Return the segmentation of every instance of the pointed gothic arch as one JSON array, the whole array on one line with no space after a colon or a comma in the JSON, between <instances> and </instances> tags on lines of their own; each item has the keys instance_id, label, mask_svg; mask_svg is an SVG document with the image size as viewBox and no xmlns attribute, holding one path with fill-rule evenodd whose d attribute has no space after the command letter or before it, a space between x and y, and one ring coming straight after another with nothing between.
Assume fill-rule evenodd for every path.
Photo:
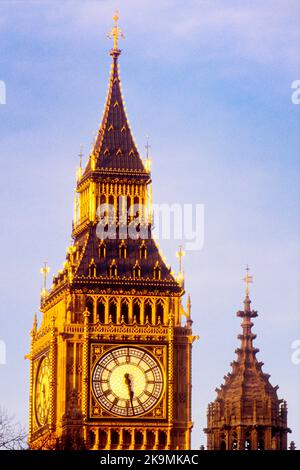
<instances>
[{"instance_id":1,"label":"pointed gothic arch","mask_svg":"<svg viewBox=\"0 0 300 470\"><path fill-rule=\"evenodd\" d=\"M95 258L92 258L90 263L89 266L89 277L96 277L96 265L94 259Z\"/></svg>"},{"instance_id":2,"label":"pointed gothic arch","mask_svg":"<svg viewBox=\"0 0 300 470\"><path fill-rule=\"evenodd\" d=\"M105 322L105 299L101 298L99 298L97 304L97 317L99 322L104 324Z\"/></svg>"},{"instance_id":3,"label":"pointed gothic arch","mask_svg":"<svg viewBox=\"0 0 300 470\"><path fill-rule=\"evenodd\" d=\"M121 321L125 321L123 322L127 324L129 323L129 303L128 299L122 299L121 304Z\"/></svg>"},{"instance_id":4,"label":"pointed gothic arch","mask_svg":"<svg viewBox=\"0 0 300 470\"><path fill-rule=\"evenodd\" d=\"M137 260L136 260L135 264L133 268L133 278L136 279L140 278L141 276L141 269Z\"/></svg>"},{"instance_id":5,"label":"pointed gothic arch","mask_svg":"<svg viewBox=\"0 0 300 470\"><path fill-rule=\"evenodd\" d=\"M133 303L133 318L136 323L139 324L141 323L141 304L139 300L135 299Z\"/></svg>"},{"instance_id":6,"label":"pointed gothic arch","mask_svg":"<svg viewBox=\"0 0 300 470\"><path fill-rule=\"evenodd\" d=\"M122 259L126 259L127 257L127 247L124 241L125 240L122 240L119 246L119 258Z\"/></svg>"},{"instance_id":7,"label":"pointed gothic arch","mask_svg":"<svg viewBox=\"0 0 300 470\"><path fill-rule=\"evenodd\" d=\"M140 215L140 201L138 196L135 196L133 201L134 205L135 217L139 217Z\"/></svg>"},{"instance_id":8,"label":"pointed gothic arch","mask_svg":"<svg viewBox=\"0 0 300 470\"><path fill-rule=\"evenodd\" d=\"M152 319L153 303L150 299L146 299L144 306L144 312L145 322L147 322L152 323Z\"/></svg>"},{"instance_id":9,"label":"pointed gothic arch","mask_svg":"<svg viewBox=\"0 0 300 470\"><path fill-rule=\"evenodd\" d=\"M128 195L126 199L127 209L128 221L131 215L132 208L131 207L131 197Z\"/></svg>"},{"instance_id":10,"label":"pointed gothic arch","mask_svg":"<svg viewBox=\"0 0 300 470\"><path fill-rule=\"evenodd\" d=\"M101 240L98 245L98 256L100 259L104 259L106 256L106 245L104 241L105 240Z\"/></svg>"},{"instance_id":11,"label":"pointed gothic arch","mask_svg":"<svg viewBox=\"0 0 300 470\"><path fill-rule=\"evenodd\" d=\"M109 301L109 318L110 322L116 324L117 322L117 301L115 298L111 298Z\"/></svg>"},{"instance_id":12,"label":"pointed gothic arch","mask_svg":"<svg viewBox=\"0 0 300 470\"><path fill-rule=\"evenodd\" d=\"M109 277L114 278L118 277L117 276L117 266L115 260L116 259L113 259L109 267Z\"/></svg>"},{"instance_id":13,"label":"pointed gothic arch","mask_svg":"<svg viewBox=\"0 0 300 470\"><path fill-rule=\"evenodd\" d=\"M164 301L160 299L156 302L155 323L158 324L160 324L158 323L164 324Z\"/></svg>"},{"instance_id":14,"label":"pointed gothic arch","mask_svg":"<svg viewBox=\"0 0 300 470\"><path fill-rule=\"evenodd\" d=\"M89 311L90 315L93 315L94 309L94 299L91 297L87 297L85 301L85 308Z\"/></svg>"},{"instance_id":15,"label":"pointed gothic arch","mask_svg":"<svg viewBox=\"0 0 300 470\"><path fill-rule=\"evenodd\" d=\"M156 261L153 272L153 276L155 280L160 280L161 278L161 269L160 265L158 261Z\"/></svg>"},{"instance_id":16,"label":"pointed gothic arch","mask_svg":"<svg viewBox=\"0 0 300 470\"><path fill-rule=\"evenodd\" d=\"M140 259L147 259L147 248L144 240L143 240L140 247Z\"/></svg>"}]
</instances>

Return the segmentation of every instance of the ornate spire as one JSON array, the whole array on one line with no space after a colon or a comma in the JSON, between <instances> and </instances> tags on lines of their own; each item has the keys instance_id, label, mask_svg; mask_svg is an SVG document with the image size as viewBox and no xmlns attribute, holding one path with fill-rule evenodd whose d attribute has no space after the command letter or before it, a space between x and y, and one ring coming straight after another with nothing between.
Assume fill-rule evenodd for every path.
<instances>
[{"instance_id":1,"label":"ornate spire","mask_svg":"<svg viewBox=\"0 0 300 470\"><path fill-rule=\"evenodd\" d=\"M278 449L286 449L286 435L289 430L287 426L287 417L285 410L281 411L281 402L278 398L277 393L278 386L273 387L269 381L270 375L262 371L263 363L257 361L256 355L259 350L253 346L253 340L257 337L252 332L253 323L251 319L257 317L257 312L251 309L251 301L249 295L249 283L253 282L253 277L249 275L249 266L246 270L246 277L242 280L246 281L246 292L243 310L238 311L236 315L242 319L242 333L237 336L241 342L240 347L236 349L237 359L231 363L232 371L224 376L224 383L216 389L217 399L208 406L208 425L205 431L208 436L208 450L225 449L247 450L252 449L273 449L269 433L270 426L275 427L278 433L276 445Z\"/></svg>"},{"instance_id":2,"label":"ornate spire","mask_svg":"<svg viewBox=\"0 0 300 470\"><path fill-rule=\"evenodd\" d=\"M129 123L126 112L121 89L121 83L119 72L118 58L121 52L118 46L118 38L124 36L118 25L118 15L117 12L114 16L115 25L109 35L114 41L113 48L109 51L113 59L111 67L107 97L101 124L95 139L89 161L82 177L87 176L90 172L96 170L99 176L118 176L121 174L127 177L134 177L138 176L150 181L150 173L145 167L136 145Z\"/></svg>"}]
</instances>

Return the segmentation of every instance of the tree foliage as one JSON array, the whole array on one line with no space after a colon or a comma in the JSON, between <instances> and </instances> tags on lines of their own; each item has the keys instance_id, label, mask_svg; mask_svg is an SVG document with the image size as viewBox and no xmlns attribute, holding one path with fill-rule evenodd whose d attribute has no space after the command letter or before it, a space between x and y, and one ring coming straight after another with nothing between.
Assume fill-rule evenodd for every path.
<instances>
[{"instance_id":1,"label":"tree foliage","mask_svg":"<svg viewBox=\"0 0 300 470\"><path fill-rule=\"evenodd\" d=\"M0 407L0 450L25 450L27 447L27 434L26 429L19 424L4 408Z\"/></svg>"}]
</instances>

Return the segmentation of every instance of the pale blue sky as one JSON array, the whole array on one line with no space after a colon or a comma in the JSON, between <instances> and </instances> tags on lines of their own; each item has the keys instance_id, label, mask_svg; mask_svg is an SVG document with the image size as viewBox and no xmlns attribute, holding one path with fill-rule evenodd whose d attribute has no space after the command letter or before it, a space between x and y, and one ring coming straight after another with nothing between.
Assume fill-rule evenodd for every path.
<instances>
[{"instance_id":1,"label":"pale blue sky","mask_svg":"<svg viewBox=\"0 0 300 470\"><path fill-rule=\"evenodd\" d=\"M207 404L215 398L214 388L219 386L233 359L240 327L234 312L241 308L244 294L243 278L245 265L249 262L255 282L251 289L252 306L260 312L254 329L257 334L258 358L265 363L264 370L271 374L271 384L280 386L279 395L287 400L292 437L300 449L299 367L291 362L291 342L300 338L299 259L299 107L291 102L291 82L300 78L299 63L298 2L294 0L250 1L137 1L0 1L0 80L6 81L7 105L0 105L1 207L1 279L0 338L7 344L7 365L0 365L0 404L6 406L20 421L27 422L29 367L23 356L29 349L29 333L34 312L38 310L41 281L39 271L43 259L48 259L52 273L61 267L70 238L75 170L80 143L86 155L102 114L110 65L108 50L111 46L106 36L112 25L111 15L116 7L120 10L120 25L126 37L120 46L123 50L120 60L121 77L127 109L137 143L142 154L147 133L150 137L153 165L154 201L158 203L203 203L205 207L205 245L200 252L187 253L185 258L186 290L191 293L195 334L200 334L200 341L194 345L193 388L193 447L205 444L203 432ZM168 261L177 269L176 252L178 241L162 241L161 245Z\"/></svg>"}]
</instances>

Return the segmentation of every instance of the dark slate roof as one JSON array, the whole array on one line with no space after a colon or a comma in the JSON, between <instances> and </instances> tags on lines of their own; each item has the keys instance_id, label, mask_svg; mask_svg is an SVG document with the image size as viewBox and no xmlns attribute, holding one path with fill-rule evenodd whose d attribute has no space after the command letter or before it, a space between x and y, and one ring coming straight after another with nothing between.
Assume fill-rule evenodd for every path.
<instances>
[{"instance_id":1,"label":"dark slate roof","mask_svg":"<svg viewBox=\"0 0 300 470\"><path fill-rule=\"evenodd\" d=\"M93 152L96 158L95 170L106 172L119 173L143 174L149 176L144 166L136 146L128 121L125 110L121 89L120 79L119 75L118 58L120 51L110 51L113 58L110 77L108 93L102 121L95 142ZM90 161L86 168L85 173L89 172L90 168Z\"/></svg>"},{"instance_id":2,"label":"dark slate roof","mask_svg":"<svg viewBox=\"0 0 300 470\"><path fill-rule=\"evenodd\" d=\"M147 257L143 260L140 255L140 248L143 240L139 239L137 240L128 238L124 242L126 246L126 258L124 259L119 257L119 248L122 241L118 238L105 240L106 254L105 258L99 258L99 245L100 241L96 233L96 224L90 230L87 241L83 247L83 251L76 273L74 281L83 278L88 278L90 265L93 259L96 266L96 278L101 285L101 278L109 277L109 267L114 259L117 267L117 279L121 279L134 280L133 270L137 260L140 270L140 277L134 281L142 284L144 280L148 283L154 280L156 285L161 283L162 285L165 281L169 284L176 290L180 291L182 289L172 275L170 270L166 265L162 258L158 248L155 242L152 238L145 239L144 242L147 252ZM155 281L154 276L154 267L158 261L161 271L161 279Z\"/></svg>"}]
</instances>

